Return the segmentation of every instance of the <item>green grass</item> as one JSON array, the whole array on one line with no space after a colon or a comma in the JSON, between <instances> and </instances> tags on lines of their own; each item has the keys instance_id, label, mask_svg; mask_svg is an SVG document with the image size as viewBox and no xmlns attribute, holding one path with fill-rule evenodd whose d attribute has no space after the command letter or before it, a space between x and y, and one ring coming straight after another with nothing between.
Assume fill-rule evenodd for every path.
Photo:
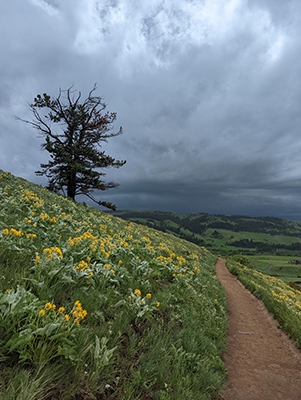
<instances>
[{"instance_id":1,"label":"green grass","mask_svg":"<svg viewBox=\"0 0 301 400\"><path fill-rule=\"evenodd\" d=\"M259 242L268 245L284 245L288 246L294 243L301 242L300 237L295 236L277 235L272 235L264 233L250 232L232 232L228 230L220 229L214 230L216 229L209 228L203 236L204 241L211 244L210 249L214 252L222 251L225 254L233 254L237 253L252 254L257 255L258 251L255 243L254 247L247 248L241 247L237 247L231 246L231 243L242 240L253 240L254 243ZM216 238L212 235L215 230L221 235L221 238Z\"/></svg>"},{"instance_id":2,"label":"green grass","mask_svg":"<svg viewBox=\"0 0 301 400\"><path fill-rule=\"evenodd\" d=\"M215 398L225 381L226 371L220 357L225 349L227 324L225 295L214 273L215 256L205 249L167 234L117 218L89 207L73 202L5 172L0 172L0 301L0 399L36 400L119 399L151 399L166 400Z\"/></svg>"},{"instance_id":3,"label":"green grass","mask_svg":"<svg viewBox=\"0 0 301 400\"><path fill-rule=\"evenodd\" d=\"M290 256L284 256L262 255L257 255L255 256L248 256L249 266L259 271L267 274L272 276L279 277L286 281L301 281L301 265L294 265L293 263L296 259L296 257Z\"/></svg>"}]
</instances>

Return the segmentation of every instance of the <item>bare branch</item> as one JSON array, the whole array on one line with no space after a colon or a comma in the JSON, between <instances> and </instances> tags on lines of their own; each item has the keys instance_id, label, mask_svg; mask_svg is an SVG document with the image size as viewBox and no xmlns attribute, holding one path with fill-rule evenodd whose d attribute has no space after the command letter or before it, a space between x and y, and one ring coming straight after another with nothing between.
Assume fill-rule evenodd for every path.
<instances>
[{"instance_id":1,"label":"bare branch","mask_svg":"<svg viewBox=\"0 0 301 400\"><path fill-rule=\"evenodd\" d=\"M64 144L63 143L60 138L60 135L54 134L51 129L49 125L44 121L36 109L33 105L29 105L30 108L33 114L36 121L32 120L33 121L26 120L16 116L15 118L30 125L35 129L36 129L41 132L41 136L40 137L47 135L58 141L60 144Z\"/></svg>"},{"instance_id":2,"label":"bare branch","mask_svg":"<svg viewBox=\"0 0 301 400\"><path fill-rule=\"evenodd\" d=\"M92 96L92 94L97 88L97 83L94 83L94 85L92 89L91 89L89 93L88 98L89 100Z\"/></svg>"}]
</instances>

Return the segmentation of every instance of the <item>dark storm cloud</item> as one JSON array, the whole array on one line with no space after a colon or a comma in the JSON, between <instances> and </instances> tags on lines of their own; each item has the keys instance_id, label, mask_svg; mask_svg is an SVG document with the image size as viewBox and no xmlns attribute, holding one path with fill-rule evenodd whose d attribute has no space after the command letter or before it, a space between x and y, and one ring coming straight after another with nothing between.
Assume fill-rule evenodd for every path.
<instances>
[{"instance_id":1,"label":"dark storm cloud","mask_svg":"<svg viewBox=\"0 0 301 400\"><path fill-rule=\"evenodd\" d=\"M168 210L186 213L201 212L258 215L270 215L301 219L299 180L301 173L300 147L301 59L300 21L301 3L296 0L287 1L205 0L150 1L140 2L120 0L66 0L62 2L55 0L11 0L0 5L1 52L3 61L0 65L0 168L38 183L44 183L33 174L48 155L39 151L41 140L36 138L36 132L14 119L15 115L28 119L30 115L26 105L37 93L46 92L56 97L60 86L63 90L74 84L85 96L94 84L98 82L98 94L104 96L109 111L117 111L116 131L122 125L125 133L103 147L116 158L127 160L127 164L119 170L109 170L107 177L121 184L119 189L98 194L103 198L116 203L119 208Z\"/></svg>"}]
</instances>

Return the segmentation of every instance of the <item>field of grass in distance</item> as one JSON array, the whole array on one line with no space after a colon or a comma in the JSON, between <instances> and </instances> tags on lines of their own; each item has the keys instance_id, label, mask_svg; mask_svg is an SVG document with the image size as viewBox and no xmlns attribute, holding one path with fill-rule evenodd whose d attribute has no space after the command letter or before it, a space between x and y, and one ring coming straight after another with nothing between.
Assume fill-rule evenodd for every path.
<instances>
[{"instance_id":1,"label":"field of grass in distance","mask_svg":"<svg viewBox=\"0 0 301 400\"><path fill-rule=\"evenodd\" d=\"M248 264L251 267L259 271L275 277L280 277L284 280L293 282L297 281L301 281L301 265L293 263L298 259L293 256L285 256L263 255L257 255L255 256L247 256Z\"/></svg>"},{"instance_id":2,"label":"field of grass in distance","mask_svg":"<svg viewBox=\"0 0 301 400\"><path fill-rule=\"evenodd\" d=\"M90 207L73 202L8 173L0 171L0 356L0 399L37 400L105 399L126 400L144 399L165 400L214 399L224 383L226 372L220 356L225 349L227 324L225 295L214 273L215 256L204 248L152 229L119 219Z\"/></svg>"}]
</instances>

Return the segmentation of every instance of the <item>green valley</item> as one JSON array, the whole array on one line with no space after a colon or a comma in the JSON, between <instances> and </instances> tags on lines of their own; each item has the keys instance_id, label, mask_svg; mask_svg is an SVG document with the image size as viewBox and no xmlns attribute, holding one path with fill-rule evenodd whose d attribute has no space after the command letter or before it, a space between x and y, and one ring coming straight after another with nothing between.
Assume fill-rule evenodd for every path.
<instances>
[{"instance_id":1,"label":"green valley","mask_svg":"<svg viewBox=\"0 0 301 400\"><path fill-rule=\"evenodd\" d=\"M176 236L206 247L215 253L220 253L224 255L231 255L241 253L245 255L265 254L286 255L296 256L301 255L301 222L284 220L279 218L269 217L253 217L229 215L218 215L202 213L198 214L180 214L147 210L145 211L136 211L124 210L115 212L114 215L124 219L129 220L166 232L171 233Z\"/></svg>"}]
</instances>

